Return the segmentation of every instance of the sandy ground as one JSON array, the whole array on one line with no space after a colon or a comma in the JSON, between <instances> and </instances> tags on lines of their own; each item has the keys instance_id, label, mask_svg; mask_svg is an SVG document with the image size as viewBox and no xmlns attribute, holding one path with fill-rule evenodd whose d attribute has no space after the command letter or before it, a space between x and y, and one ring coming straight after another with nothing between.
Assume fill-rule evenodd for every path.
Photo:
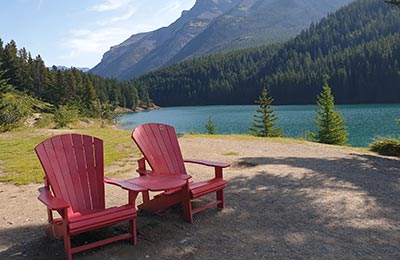
<instances>
[{"instance_id":1,"label":"sandy ground","mask_svg":"<svg viewBox=\"0 0 400 260\"><path fill-rule=\"evenodd\" d=\"M132 247L127 240L73 255L76 259L271 259L400 259L400 159L381 156L348 148L343 148L312 143L279 143L260 140L239 140L195 137L180 138L181 147L185 158L195 158L228 162L233 165L224 172L229 186L225 189L226 208L222 210L212 208L195 215L194 224L184 223L180 207L176 207L159 214L140 212L138 218L138 244ZM64 259L63 240L49 240L45 235L46 213L45 208L36 198L38 185L17 186L0 183L0 259ZM113 187L107 187L108 206L123 204L128 199L125 192ZM111 234L127 230L127 225L121 225L76 237L76 239L84 241L102 234ZM198 180L212 175L212 169L187 164L188 173ZM120 179L132 177L135 173L116 177Z\"/></svg>"}]
</instances>

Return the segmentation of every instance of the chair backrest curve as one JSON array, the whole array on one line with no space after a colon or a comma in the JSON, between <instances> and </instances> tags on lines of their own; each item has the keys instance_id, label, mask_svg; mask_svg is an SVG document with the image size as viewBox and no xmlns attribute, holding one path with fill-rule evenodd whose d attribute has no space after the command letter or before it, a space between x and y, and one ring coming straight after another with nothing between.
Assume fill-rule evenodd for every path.
<instances>
[{"instance_id":1,"label":"chair backrest curve","mask_svg":"<svg viewBox=\"0 0 400 260\"><path fill-rule=\"evenodd\" d=\"M46 139L41 143L35 147L35 151L40 161L46 175L47 180L55 197L60 198L70 203L73 212L82 212L92 210L105 208L104 183L104 161L103 140L91 136L76 134L63 134Z\"/></svg>"},{"instance_id":2,"label":"chair backrest curve","mask_svg":"<svg viewBox=\"0 0 400 260\"><path fill-rule=\"evenodd\" d=\"M139 148L155 174L186 174L186 171L182 155L175 130L172 126L156 123L149 123L138 126L132 133L132 137Z\"/></svg>"}]
</instances>

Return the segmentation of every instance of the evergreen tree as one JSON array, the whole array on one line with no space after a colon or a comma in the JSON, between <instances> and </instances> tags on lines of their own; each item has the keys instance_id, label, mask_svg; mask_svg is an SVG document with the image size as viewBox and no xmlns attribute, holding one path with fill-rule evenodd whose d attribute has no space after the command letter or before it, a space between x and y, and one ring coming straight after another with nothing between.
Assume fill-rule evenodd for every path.
<instances>
[{"instance_id":1,"label":"evergreen tree","mask_svg":"<svg viewBox=\"0 0 400 260\"><path fill-rule=\"evenodd\" d=\"M387 0L389 1L384 1L387 3L395 6L400 7L400 1L398 0Z\"/></svg>"},{"instance_id":2,"label":"evergreen tree","mask_svg":"<svg viewBox=\"0 0 400 260\"><path fill-rule=\"evenodd\" d=\"M207 134L214 135L217 133L216 127L214 123L211 118L211 116L209 116L207 121L206 122L205 126Z\"/></svg>"},{"instance_id":3,"label":"evergreen tree","mask_svg":"<svg viewBox=\"0 0 400 260\"><path fill-rule=\"evenodd\" d=\"M322 92L321 92L317 98L317 103L320 109L316 113L314 122L317 128L317 132L315 133L309 132L310 137L314 140L321 143L342 145L348 141L347 137L348 133L346 128L344 124L345 120L340 113L335 110L334 105L334 97L331 92L331 88L329 86L327 82L327 78L325 78Z\"/></svg>"},{"instance_id":4,"label":"evergreen tree","mask_svg":"<svg viewBox=\"0 0 400 260\"><path fill-rule=\"evenodd\" d=\"M255 101L260 107L256 110L256 114L252 117L254 117L252 127L249 127L250 134L255 136L264 137L279 137L283 136L283 132L282 132L281 128L276 128L276 122L275 122L278 118L274 115L273 110L271 107L273 100L272 98L268 96L268 92L266 88L263 88L261 95L257 101Z\"/></svg>"},{"instance_id":5,"label":"evergreen tree","mask_svg":"<svg viewBox=\"0 0 400 260\"><path fill-rule=\"evenodd\" d=\"M0 91L0 95L5 93L12 89L12 86L8 84L8 80L9 79L5 78L5 73L4 71L0 69ZM1 61L0 63L0 67L1 69ZM0 98L1 100L1 95Z\"/></svg>"}]
</instances>

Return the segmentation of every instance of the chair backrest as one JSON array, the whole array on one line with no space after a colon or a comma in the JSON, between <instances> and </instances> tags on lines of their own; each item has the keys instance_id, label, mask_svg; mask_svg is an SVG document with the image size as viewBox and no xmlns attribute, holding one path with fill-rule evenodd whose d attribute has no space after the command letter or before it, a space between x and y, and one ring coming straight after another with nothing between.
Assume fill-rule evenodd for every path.
<instances>
[{"instance_id":1,"label":"chair backrest","mask_svg":"<svg viewBox=\"0 0 400 260\"><path fill-rule=\"evenodd\" d=\"M35 147L35 151L41 163L46 175L47 181L55 197L60 198L70 203L73 212L80 212L105 208L104 183L104 161L103 140L91 136L76 134L65 134L63 135L55 136L47 139Z\"/></svg>"},{"instance_id":2,"label":"chair backrest","mask_svg":"<svg viewBox=\"0 0 400 260\"><path fill-rule=\"evenodd\" d=\"M138 126L132 133L132 137L139 148L155 174L186 174L186 171L182 155L175 130L173 127L168 125L155 123L149 123Z\"/></svg>"}]
</instances>

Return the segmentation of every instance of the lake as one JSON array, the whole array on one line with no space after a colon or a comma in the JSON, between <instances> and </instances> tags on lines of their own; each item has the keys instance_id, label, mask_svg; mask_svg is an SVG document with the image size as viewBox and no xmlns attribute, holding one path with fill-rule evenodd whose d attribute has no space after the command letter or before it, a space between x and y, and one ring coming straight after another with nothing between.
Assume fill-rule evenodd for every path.
<instances>
[{"instance_id":1,"label":"lake","mask_svg":"<svg viewBox=\"0 0 400 260\"><path fill-rule=\"evenodd\" d=\"M217 128L217 133L222 134L248 134L248 126L251 126L257 105L243 105L241 106L206 106L174 107L162 108L158 110L125 114L121 119L120 127L124 129L132 129L141 124L151 122L165 123L174 126L177 132L190 132L205 133L205 123L210 115ZM366 147L377 137L398 137L400 134L400 125L396 123L396 119L400 119L400 104L369 104L367 105L335 105L336 108L346 120L346 125L349 132L349 144L358 147ZM313 122L315 115L316 105L286 105L284 106L273 106L275 115L279 117L277 124L283 130L286 137L304 138L307 131L315 131L315 126Z\"/></svg>"}]
</instances>

